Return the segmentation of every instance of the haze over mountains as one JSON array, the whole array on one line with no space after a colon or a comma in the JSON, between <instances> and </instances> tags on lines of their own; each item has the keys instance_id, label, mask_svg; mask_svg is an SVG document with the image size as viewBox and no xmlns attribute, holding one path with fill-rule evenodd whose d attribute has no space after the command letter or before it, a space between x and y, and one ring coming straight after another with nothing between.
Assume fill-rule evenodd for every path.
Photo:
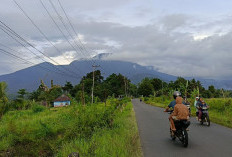
<instances>
[{"instance_id":1,"label":"haze over mountains","mask_svg":"<svg viewBox=\"0 0 232 157\"><path fill-rule=\"evenodd\" d=\"M10 94L16 93L19 89L24 88L30 91L36 90L40 84L40 80L42 80L50 87L50 81L53 80L55 84L64 85L66 81L70 81L73 85L78 84L82 77L83 76L92 71L92 67L93 61L89 60L80 59L82 60L77 60L68 65L62 65L57 66L50 63L42 63L13 73L0 76L0 81L5 81L8 85L8 89ZM96 70L101 70L102 74L105 78L114 73L120 73L124 75L130 79L132 83L136 84L146 77L152 78L156 77L161 79L167 82L172 80L173 81L178 77L159 72L155 70L151 67L146 66L142 66L135 63L122 61L102 60L103 54L94 57L95 64L101 66ZM201 81L204 87L211 85L213 85L217 88L232 89L232 80L218 80L197 78L196 79ZM57 71L58 67L60 70L67 69L65 74L61 74L50 72L53 71ZM50 71L46 70L40 67L50 69ZM74 75L75 72L75 77L69 76L68 75ZM72 74L71 71L74 71L74 73ZM189 77L188 79L193 79Z\"/></svg>"}]
</instances>

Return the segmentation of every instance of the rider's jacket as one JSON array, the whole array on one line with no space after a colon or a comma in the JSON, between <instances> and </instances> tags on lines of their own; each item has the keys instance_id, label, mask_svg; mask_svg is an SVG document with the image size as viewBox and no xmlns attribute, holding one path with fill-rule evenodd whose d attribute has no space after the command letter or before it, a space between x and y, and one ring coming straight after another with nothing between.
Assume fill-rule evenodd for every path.
<instances>
[{"instance_id":1,"label":"rider's jacket","mask_svg":"<svg viewBox=\"0 0 232 157\"><path fill-rule=\"evenodd\" d=\"M176 106L175 104L174 110L172 114L172 116L177 116L175 117L179 120L187 120L189 116L189 111L187 107L187 106L182 103L182 99L181 97L177 97L176 100Z\"/></svg>"},{"instance_id":2,"label":"rider's jacket","mask_svg":"<svg viewBox=\"0 0 232 157\"><path fill-rule=\"evenodd\" d=\"M173 100L173 102L172 100L168 106L169 108L173 108L174 109L175 104L176 106L176 100Z\"/></svg>"},{"instance_id":3,"label":"rider's jacket","mask_svg":"<svg viewBox=\"0 0 232 157\"><path fill-rule=\"evenodd\" d=\"M176 100L173 100L173 102L172 100L168 106L169 108L173 108L173 110L176 104ZM184 103L184 101L181 102L185 105L188 105Z\"/></svg>"},{"instance_id":4,"label":"rider's jacket","mask_svg":"<svg viewBox=\"0 0 232 157\"><path fill-rule=\"evenodd\" d=\"M207 107L209 106L205 103L199 103L199 107L204 108L202 107Z\"/></svg>"}]
</instances>

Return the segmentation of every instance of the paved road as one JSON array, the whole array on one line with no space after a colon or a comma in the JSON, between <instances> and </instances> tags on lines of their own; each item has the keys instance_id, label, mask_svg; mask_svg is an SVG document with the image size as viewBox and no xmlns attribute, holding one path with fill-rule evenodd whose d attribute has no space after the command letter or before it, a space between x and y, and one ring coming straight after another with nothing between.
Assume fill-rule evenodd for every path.
<instances>
[{"instance_id":1,"label":"paved road","mask_svg":"<svg viewBox=\"0 0 232 157\"><path fill-rule=\"evenodd\" d=\"M145 157L207 157L232 157L232 129L227 128L216 124L212 123L210 127L202 126L197 122L195 118L191 118L191 124L189 134L189 145L186 149L182 145L178 140L174 141L170 140L169 129L169 123L168 118L169 114L163 112L163 109L142 103L137 99L132 100L132 104L133 103L139 130L143 152Z\"/></svg>"}]
</instances>

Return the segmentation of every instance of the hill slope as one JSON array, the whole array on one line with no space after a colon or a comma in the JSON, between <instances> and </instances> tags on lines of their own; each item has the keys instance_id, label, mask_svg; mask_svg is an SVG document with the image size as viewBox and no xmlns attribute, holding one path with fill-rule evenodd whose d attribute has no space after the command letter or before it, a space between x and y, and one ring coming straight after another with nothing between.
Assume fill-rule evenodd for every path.
<instances>
[{"instance_id":1,"label":"hill slope","mask_svg":"<svg viewBox=\"0 0 232 157\"><path fill-rule=\"evenodd\" d=\"M68 65L62 65L62 67L67 68L66 73L69 73L69 71L74 71L76 78L68 76L64 74L61 75L50 71L56 71L57 67L62 70L61 66L56 66L49 63L43 63L9 74L0 76L0 81L6 81L8 84L9 93L16 93L19 89L24 88L30 91L35 90L38 88L41 79L48 85L50 85L50 81L54 79L54 84L59 84L64 85L66 81L70 81L74 84L77 84L83 76L92 71L92 61L88 60L79 60L75 61ZM99 59L95 60L95 65L102 65L98 69L100 70L105 78L113 73L117 73L116 74L120 73L126 76L135 84L141 81L143 78L148 77L152 78L154 77L159 78L165 81L175 80L178 77L159 72L150 67L142 66L135 63L128 62L122 61L107 61ZM225 81L220 80L198 79L203 83L204 87L212 84L216 86L214 87L221 88L232 89L232 81L227 80ZM51 70L49 71L42 69L41 66Z\"/></svg>"}]
</instances>

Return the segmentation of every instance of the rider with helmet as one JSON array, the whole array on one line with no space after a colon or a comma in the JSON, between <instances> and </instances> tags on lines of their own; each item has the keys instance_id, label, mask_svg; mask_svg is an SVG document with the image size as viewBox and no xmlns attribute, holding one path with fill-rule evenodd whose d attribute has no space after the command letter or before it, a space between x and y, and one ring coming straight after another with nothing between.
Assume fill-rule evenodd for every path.
<instances>
[{"instance_id":1,"label":"rider with helmet","mask_svg":"<svg viewBox=\"0 0 232 157\"><path fill-rule=\"evenodd\" d=\"M173 94L173 98L176 99L172 101L164 111L165 112L169 111L170 108L173 108L174 110L172 114L171 114L169 118L170 122L170 126L172 131L176 131L176 129L174 123L174 119L177 120L187 119L186 120L189 118L189 111L186 105L183 104L181 94L179 91L175 91ZM177 106L176 108L176 104L178 104Z\"/></svg>"},{"instance_id":2,"label":"rider with helmet","mask_svg":"<svg viewBox=\"0 0 232 157\"><path fill-rule=\"evenodd\" d=\"M181 97L177 97L176 100L176 104L174 108L174 110L170 117L169 118L171 126L171 130L173 131L177 131L176 130L174 122L176 120L188 120L189 118L189 110L186 105L185 106L182 102L182 98Z\"/></svg>"},{"instance_id":3,"label":"rider with helmet","mask_svg":"<svg viewBox=\"0 0 232 157\"><path fill-rule=\"evenodd\" d=\"M202 114L202 110L204 107L207 108L209 107L202 98L200 98L200 102L198 106L197 105L198 109L198 113L199 112L198 116L198 120L201 121Z\"/></svg>"},{"instance_id":4,"label":"rider with helmet","mask_svg":"<svg viewBox=\"0 0 232 157\"><path fill-rule=\"evenodd\" d=\"M197 117L199 113L198 109L200 102L200 97L196 97L195 99L194 106L196 109L196 115Z\"/></svg>"},{"instance_id":5,"label":"rider with helmet","mask_svg":"<svg viewBox=\"0 0 232 157\"><path fill-rule=\"evenodd\" d=\"M181 93L179 91L175 91L173 94L173 96L174 100L172 101L171 102L168 106L164 111L166 112L169 111L170 108L174 109L174 107L176 104L176 99L177 97L181 97Z\"/></svg>"}]
</instances>

